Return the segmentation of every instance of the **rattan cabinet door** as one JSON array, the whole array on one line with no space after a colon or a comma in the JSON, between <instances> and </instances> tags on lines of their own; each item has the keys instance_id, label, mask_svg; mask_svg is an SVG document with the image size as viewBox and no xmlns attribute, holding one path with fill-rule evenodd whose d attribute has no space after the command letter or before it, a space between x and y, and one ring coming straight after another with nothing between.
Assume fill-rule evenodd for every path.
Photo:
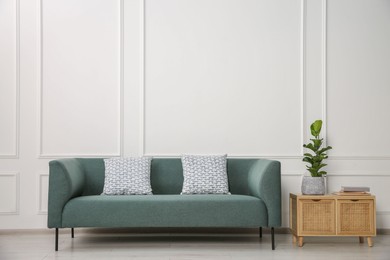
<instances>
[{"instance_id":1,"label":"rattan cabinet door","mask_svg":"<svg viewBox=\"0 0 390 260\"><path fill-rule=\"evenodd\" d=\"M368 235L375 235L376 231L375 224L375 214L374 199L337 199L338 217L338 224L337 231L338 235L357 235L361 236Z\"/></svg>"},{"instance_id":2,"label":"rattan cabinet door","mask_svg":"<svg viewBox=\"0 0 390 260\"><path fill-rule=\"evenodd\" d=\"M336 235L336 205L335 200L331 199L299 199L299 209L301 216L299 219L299 232L301 236L310 235Z\"/></svg>"}]
</instances>

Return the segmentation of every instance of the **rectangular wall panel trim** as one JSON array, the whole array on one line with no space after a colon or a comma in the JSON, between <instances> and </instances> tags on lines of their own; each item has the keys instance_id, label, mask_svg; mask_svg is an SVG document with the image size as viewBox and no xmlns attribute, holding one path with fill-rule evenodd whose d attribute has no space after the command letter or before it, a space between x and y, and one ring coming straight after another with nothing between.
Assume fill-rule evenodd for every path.
<instances>
[{"instance_id":1,"label":"rectangular wall panel trim","mask_svg":"<svg viewBox=\"0 0 390 260\"><path fill-rule=\"evenodd\" d=\"M337 97L344 97L340 90L336 90L336 85L354 86L357 90L366 88L375 90L377 82L372 82L373 86L368 85L366 86L355 86L354 82L368 79L367 75L356 73L356 64L369 64L371 65L364 70L368 73L372 71L373 78L381 78L377 67L386 68L382 63L378 67L380 60L376 57L372 57L371 64L364 57L359 57L359 62L356 60L349 60L349 57L356 58L349 53L345 53L351 45L351 50L357 47L352 43L362 41L365 49L359 51L362 55L376 49L386 55L385 46L380 45L382 38L375 39L378 35L382 35L386 38L388 34L388 20L386 20L386 14L383 7L385 2L381 1L374 1L369 3L364 1L345 1L332 1L322 0L323 4L323 8L327 13L325 17L324 31L325 43L329 49L324 52L324 59L331 60L327 63L332 63L333 58L333 64L326 64L325 72L328 77L323 80L335 83L335 88L333 96L328 95L328 99ZM350 160L354 161L365 160L390 160L390 153L383 146L379 145L378 149L375 147L366 147L366 149L360 149L357 151L352 148L349 148L347 143L343 143L342 148L346 150L337 153L337 147L334 147L334 151L330 151L329 160ZM359 128L365 125L374 125L366 120L379 117L376 112L386 111L386 108L375 108L375 104L387 102L380 99L380 96L370 99L370 96L365 96L361 95L357 101L349 101L349 97L345 99L345 103L341 100L336 101L333 106L342 108L350 103L360 108L366 106L373 109L372 116L368 115L361 115L359 119L361 123ZM340 60L335 59L336 55L332 56L333 52L339 51L342 49L331 49L336 46L340 46L345 40L338 38L337 32L339 24L343 26L349 26L348 30L351 32L351 35L343 33L352 41L346 44L344 52L346 56L338 59ZM327 70L331 71L334 66L342 60L347 60L347 70L343 74L352 73L348 70L354 71L354 75L345 80L345 78L339 79L337 75L332 74L328 74ZM384 140L378 139L378 134L375 129L368 129L367 134L373 136L366 139L373 143L376 141L378 145ZM337 132L343 129L339 121L332 127L331 131L334 137L338 136ZM350 17L349 10L356 10L355 14L372 14L371 18L363 17L359 16L355 17ZM339 20L342 16L349 17L350 24L343 21L339 23L334 22L335 14ZM352 133L351 138L358 140L355 144L360 144L363 148L366 140L359 141L357 136ZM348 2L354 7L341 12L341 7ZM337 122L338 118L337 112L334 110L329 120ZM364 29L358 21L369 20L368 27ZM376 121L380 130L382 126L387 127L387 121L382 122ZM368 30L377 33L369 36L363 34ZM380 83L387 83L389 78L384 78ZM331 114L331 102L327 111ZM360 111L355 111L354 114L359 115ZM332 85L330 84L327 89L331 90ZM368 39L373 40L374 44L368 41ZM366 10L368 6L374 9ZM356 155L349 155L348 152L350 152ZM383 139L388 141L388 137ZM356 130L359 127L354 126ZM336 5L343 4L340 6ZM336 153L336 155L331 154Z\"/></svg>"},{"instance_id":2,"label":"rectangular wall panel trim","mask_svg":"<svg viewBox=\"0 0 390 260\"><path fill-rule=\"evenodd\" d=\"M327 0L321 0L322 10L321 17L322 15L322 47L321 45L322 52L321 56L322 70L321 89L322 87L322 119L323 121L322 134L321 134L324 139L324 146L327 146L327 126L328 116L327 109L328 105L327 82L327 65L328 67L327 60L328 53L327 46L327 12L328 14L327 5ZM367 154L367 155L358 156L340 155L334 156L330 155L328 160L390 160L390 155L371 155ZM307 0L301 0L305 2ZM332 153L330 150L330 154Z\"/></svg>"},{"instance_id":3,"label":"rectangular wall panel trim","mask_svg":"<svg viewBox=\"0 0 390 260\"><path fill-rule=\"evenodd\" d=\"M324 140L324 146L328 145L327 144L327 0L321 0L321 61L321 78L320 82L321 86L321 118L320 118L323 122L321 133L321 136ZM307 26L308 24L306 20L307 16L307 0L302 0L302 13L304 14L302 17L302 30L303 34L302 39L303 42L302 46L303 72L302 77L303 77L302 81L305 83L304 91L307 89L305 80L307 72L306 65L306 56ZM303 140L306 142L311 136L309 129L309 127L312 122L307 122L305 118L302 131L303 133ZM306 104L301 108L303 109L302 114L304 115L307 108ZM303 96L306 97L306 93L303 93ZM306 136L305 133L308 133L309 136ZM302 146L303 151L302 154L305 152Z\"/></svg>"},{"instance_id":4,"label":"rectangular wall panel trim","mask_svg":"<svg viewBox=\"0 0 390 260\"><path fill-rule=\"evenodd\" d=\"M327 145L327 0L321 0L322 10L321 14L322 18L322 33L321 56L322 72L321 76L322 102L321 108L322 114L323 126L321 135L324 139L324 145ZM142 34L140 38L142 48L141 55L141 73L140 77L141 81L140 99L141 109L141 120L140 125L141 131L140 154L147 156L170 157L176 157L181 155L179 154L165 154L165 155L149 153L145 153L145 89L145 79L146 75L145 68L145 2L148 0L142 0L141 9L141 20L140 22L141 26L140 30ZM306 132L306 124L307 124L305 111L306 109L306 95L305 91L306 87L305 77L306 69L305 45L307 20L306 22L306 0L301 0L301 81L301 109L302 143L307 139ZM301 159L304 152L302 147L302 153L298 155L276 155L262 154L264 155L254 154L247 155L239 154L233 154L229 157L256 157L282 159ZM390 160L390 156L367 156L363 157L349 156L330 156L329 159L334 160Z\"/></svg>"},{"instance_id":5,"label":"rectangular wall panel trim","mask_svg":"<svg viewBox=\"0 0 390 260\"><path fill-rule=\"evenodd\" d=\"M371 172L365 171L360 171L348 172L338 171L340 172L334 171L336 172L328 173L327 176L334 177L342 177L340 176L347 177L390 177L390 172L386 171L369 171Z\"/></svg>"},{"instance_id":6,"label":"rectangular wall panel trim","mask_svg":"<svg viewBox=\"0 0 390 260\"><path fill-rule=\"evenodd\" d=\"M19 173L17 172L0 172L0 181L1 183L1 178L6 177L14 177L15 181L15 185L14 190L15 188L15 194L9 194L9 196L14 196L15 200L15 204L14 206L15 210L9 211L0 211L0 215L19 215L20 201L20 180ZM8 196L4 198L2 199L7 199Z\"/></svg>"},{"instance_id":7,"label":"rectangular wall panel trim","mask_svg":"<svg viewBox=\"0 0 390 260\"><path fill-rule=\"evenodd\" d=\"M147 156L145 153L145 97L145 77L146 79L145 70L145 58L146 60L145 53L145 8L146 0L141 0L140 9L140 30L141 35L140 36L140 68L141 66L140 73L140 113L141 113L139 125L140 127L140 138L141 138L139 150L139 154L143 156Z\"/></svg>"},{"instance_id":8,"label":"rectangular wall panel trim","mask_svg":"<svg viewBox=\"0 0 390 260\"><path fill-rule=\"evenodd\" d=\"M383 177L390 177L390 172L388 171L374 171L370 172L366 171L356 171L350 172L338 171L334 171L332 172L327 174L327 177L333 178L334 177ZM303 174L299 172L289 171L285 172L282 172L281 175L283 176L287 176L302 177Z\"/></svg>"},{"instance_id":9,"label":"rectangular wall panel trim","mask_svg":"<svg viewBox=\"0 0 390 260\"><path fill-rule=\"evenodd\" d=\"M368 155L364 156L347 156L349 155L341 156L332 156L330 155L328 159L331 160L390 160L390 156L387 155L379 156Z\"/></svg>"},{"instance_id":10,"label":"rectangular wall panel trim","mask_svg":"<svg viewBox=\"0 0 390 260\"><path fill-rule=\"evenodd\" d=\"M300 88L301 102L300 107L301 111L301 145L307 139L306 134L306 129L307 122L306 117L306 113L305 111L307 106L306 97L306 45L307 23L307 9L306 0L301 0L300 5L301 3L300 30L300 50L301 54L300 61ZM300 155L304 155L304 148L302 145L300 148L301 150Z\"/></svg>"},{"instance_id":11,"label":"rectangular wall panel trim","mask_svg":"<svg viewBox=\"0 0 390 260\"><path fill-rule=\"evenodd\" d=\"M0 159L19 159L19 149L20 127L20 0L16 0L15 3L15 46L15 76L14 74L15 82L15 117L16 115L15 122L15 131L16 129L14 140L14 152L9 153L5 154L0 154Z\"/></svg>"},{"instance_id":12,"label":"rectangular wall panel trim","mask_svg":"<svg viewBox=\"0 0 390 260\"><path fill-rule=\"evenodd\" d=\"M118 151L114 153L100 153L96 154L92 153L48 153L44 151L43 146L43 83L43 73L44 75L43 62L44 48L43 37L44 33L43 28L43 0L39 0L38 21L39 26L38 31L38 44L37 42L38 50L38 66L37 64L38 71L37 84L39 89L38 94L38 116L37 114L38 122L38 159L74 158L72 157L85 158L116 157L123 156L124 128L124 102L123 98L124 88L124 62L123 58L124 48L124 39L123 35L124 31L124 0L117 0L119 3L118 17L119 15L119 44L118 48L119 52L119 72L118 76L119 80L119 102L118 113L119 117L118 134Z\"/></svg>"},{"instance_id":13,"label":"rectangular wall panel trim","mask_svg":"<svg viewBox=\"0 0 390 260\"><path fill-rule=\"evenodd\" d=\"M47 215L47 205L44 207L42 203L43 199L43 192L44 192L42 189L44 188L43 185L43 179L45 178L49 178L49 174L47 173L40 173L42 174L38 174L38 183L37 188L38 186L38 191L36 191L40 194L37 196L38 200L37 205L38 211L38 215ZM46 194L46 192L49 193L47 192L49 191L45 191Z\"/></svg>"},{"instance_id":14,"label":"rectangular wall panel trim","mask_svg":"<svg viewBox=\"0 0 390 260\"><path fill-rule=\"evenodd\" d=\"M147 99L145 91L146 81L146 62L145 58L146 48L146 6L146 0L142 0L140 11L141 13L140 17L141 35L140 37L141 41L140 45L141 47L141 58L140 67L141 65L140 82L140 104L141 108L140 137L141 138L139 150L140 155L147 156L176 157L181 155L179 154L166 154L164 155L146 152L146 148L145 141L147 137L145 132L146 128L146 99ZM305 90L306 86L305 81L305 75L306 71L305 64L305 48L306 12L305 8L306 4L306 0L300 0L301 9L300 18L300 59L300 105L301 115L300 121L301 143L305 142L306 138L307 138L304 130L306 127L306 101ZM229 154L230 157L256 157L269 158L292 159L298 159L302 157L304 152L303 147L300 147L300 154L286 155L260 154Z\"/></svg>"},{"instance_id":15,"label":"rectangular wall panel trim","mask_svg":"<svg viewBox=\"0 0 390 260\"><path fill-rule=\"evenodd\" d=\"M287 155L267 155L261 156L263 155L242 154L227 154L227 157L230 158L243 158L266 159L277 159L275 160L282 159L297 159L301 160L303 156L299 155L295 156ZM144 153L143 156L148 156L156 158L174 158L181 157L182 154L158 154L148 153Z\"/></svg>"},{"instance_id":16,"label":"rectangular wall panel trim","mask_svg":"<svg viewBox=\"0 0 390 260\"><path fill-rule=\"evenodd\" d=\"M321 79L322 99L322 118L323 122L322 131L322 135L324 139L324 147L328 146L327 145L327 0L323 0L321 1L322 5L321 11L322 21L322 35L321 58L322 68Z\"/></svg>"}]
</instances>

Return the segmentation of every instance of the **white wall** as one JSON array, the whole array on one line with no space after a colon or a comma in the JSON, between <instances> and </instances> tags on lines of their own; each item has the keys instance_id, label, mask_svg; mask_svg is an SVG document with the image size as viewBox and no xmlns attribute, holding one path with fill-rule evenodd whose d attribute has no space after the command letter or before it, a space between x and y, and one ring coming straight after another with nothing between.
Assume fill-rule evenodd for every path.
<instances>
[{"instance_id":1,"label":"white wall","mask_svg":"<svg viewBox=\"0 0 390 260\"><path fill-rule=\"evenodd\" d=\"M390 64L390 2L377 0L294 0L115 0L0 0L0 224L0 228L42 228L46 227L48 174L48 160L64 157L94 157L147 155L158 156L177 156L183 153L227 153L232 157L263 157L282 161L283 225L288 226L288 193L300 191L300 179L305 167L302 161L302 145L309 137L308 127L313 120L321 118L325 124L323 134L328 144L334 147L330 154L328 173L329 191L338 190L341 185L369 185L377 198L377 223L379 228L390 228L390 205L385 201L389 195L390 159L389 114L390 78L388 71Z\"/></svg>"}]
</instances>

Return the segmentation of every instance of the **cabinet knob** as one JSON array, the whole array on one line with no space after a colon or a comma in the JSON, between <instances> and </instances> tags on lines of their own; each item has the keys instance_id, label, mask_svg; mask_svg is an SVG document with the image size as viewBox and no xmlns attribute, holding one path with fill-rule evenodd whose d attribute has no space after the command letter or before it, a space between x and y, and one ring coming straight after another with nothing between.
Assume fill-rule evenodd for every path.
<instances>
[{"instance_id":1,"label":"cabinet knob","mask_svg":"<svg viewBox=\"0 0 390 260\"><path fill-rule=\"evenodd\" d=\"M312 201L317 202L322 201L319 199L312 199Z\"/></svg>"}]
</instances>

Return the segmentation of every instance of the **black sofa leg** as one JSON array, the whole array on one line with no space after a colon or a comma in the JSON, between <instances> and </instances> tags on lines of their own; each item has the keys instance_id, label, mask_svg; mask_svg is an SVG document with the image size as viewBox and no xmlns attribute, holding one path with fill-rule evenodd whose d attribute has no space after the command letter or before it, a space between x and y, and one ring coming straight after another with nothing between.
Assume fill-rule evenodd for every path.
<instances>
[{"instance_id":1,"label":"black sofa leg","mask_svg":"<svg viewBox=\"0 0 390 260\"><path fill-rule=\"evenodd\" d=\"M262 238L262 227L260 227L259 230L259 237Z\"/></svg>"},{"instance_id":2,"label":"black sofa leg","mask_svg":"<svg viewBox=\"0 0 390 260\"><path fill-rule=\"evenodd\" d=\"M55 231L55 251L58 251L58 228L56 228Z\"/></svg>"},{"instance_id":3,"label":"black sofa leg","mask_svg":"<svg viewBox=\"0 0 390 260\"><path fill-rule=\"evenodd\" d=\"M274 231L274 227L271 227L272 242L272 250L275 250L275 246Z\"/></svg>"},{"instance_id":4,"label":"black sofa leg","mask_svg":"<svg viewBox=\"0 0 390 260\"><path fill-rule=\"evenodd\" d=\"M74 228L71 228L71 238L74 238Z\"/></svg>"}]
</instances>

